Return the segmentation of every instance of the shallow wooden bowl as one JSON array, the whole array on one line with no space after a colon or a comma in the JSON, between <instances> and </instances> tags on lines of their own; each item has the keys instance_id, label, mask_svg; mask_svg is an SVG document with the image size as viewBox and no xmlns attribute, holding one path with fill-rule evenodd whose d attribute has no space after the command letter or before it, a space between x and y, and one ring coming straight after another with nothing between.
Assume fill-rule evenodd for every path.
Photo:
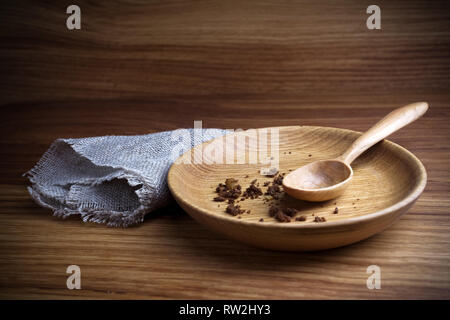
<instances>
[{"instance_id":1,"label":"shallow wooden bowl","mask_svg":"<svg viewBox=\"0 0 450 320\"><path fill-rule=\"evenodd\" d=\"M211 164L179 163L191 159L192 153L187 151L171 168L168 175L169 187L178 204L196 220L204 225L233 239L262 248L292 251L309 251L333 248L350 244L367 238L385 229L403 214L417 199L426 185L426 170L420 161L411 153L402 147L390 141L383 140L358 158L352 165L354 172L353 180L343 195L336 199L320 203L311 203L294 199L286 195L280 200L283 205L296 208L300 211L296 216L307 215L306 222L294 221L287 223L282 223L269 216L267 198L262 196L257 199L248 199L238 203L242 208L252 212L238 215L242 218L225 213L226 203L212 201L216 195L215 188L227 178L236 178L244 190L252 180L257 179L264 192L263 183L273 179L260 175L259 171L262 166L258 164ZM286 173L314 160L335 158L340 155L361 133L337 128L302 126L279 127L279 156L280 172ZM243 148L249 154L258 152L256 148L251 149L248 143L236 147ZM325 217L326 222L314 222L315 216ZM193 149L205 147L212 142L208 142ZM338 206L338 214L333 213ZM262 217L265 222L258 222ZM240 132L232 135L244 134Z\"/></svg>"}]
</instances>

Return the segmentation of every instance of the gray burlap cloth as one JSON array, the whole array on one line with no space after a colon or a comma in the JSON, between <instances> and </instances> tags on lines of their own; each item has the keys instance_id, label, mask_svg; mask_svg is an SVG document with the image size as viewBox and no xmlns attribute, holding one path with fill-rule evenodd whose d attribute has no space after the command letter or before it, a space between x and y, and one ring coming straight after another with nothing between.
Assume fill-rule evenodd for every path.
<instances>
[{"instance_id":1,"label":"gray burlap cloth","mask_svg":"<svg viewBox=\"0 0 450 320\"><path fill-rule=\"evenodd\" d=\"M173 150L181 141L174 139L172 130L153 134L134 136L108 136L74 139L59 139L54 142L34 167L25 175L32 184L28 189L34 200L42 206L53 210L55 216L64 218L73 215L80 215L83 221L105 223L110 226L126 227L143 221L145 214L168 204L171 200L166 180L168 170L174 161ZM226 130L212 129L182 129L185 135L191 136L185 141L190 141L190 147L225 134ZM194 134L194 130L201 130L200 134Z\"/></svg>"}]
</instances>

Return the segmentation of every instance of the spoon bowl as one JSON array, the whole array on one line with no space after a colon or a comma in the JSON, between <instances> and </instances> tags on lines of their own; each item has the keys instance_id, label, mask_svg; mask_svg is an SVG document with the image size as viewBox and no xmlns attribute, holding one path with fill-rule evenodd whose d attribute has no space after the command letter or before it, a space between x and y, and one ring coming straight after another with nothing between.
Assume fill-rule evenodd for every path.
<instances>
[{"instance_id":1,"label":"spoon bowl","mask_svg":"<svg viewBox=\"0 0 450 320\"><path fill-rule=\"evenodd\" d=\"M283 186L285 191L293 197L310 201L325 201L336 197L342 194L350 182L353 176L353 171L351 166L340 160L320 160L308 164L293 171L283 179Z\"/></svg>"}]
</instances>

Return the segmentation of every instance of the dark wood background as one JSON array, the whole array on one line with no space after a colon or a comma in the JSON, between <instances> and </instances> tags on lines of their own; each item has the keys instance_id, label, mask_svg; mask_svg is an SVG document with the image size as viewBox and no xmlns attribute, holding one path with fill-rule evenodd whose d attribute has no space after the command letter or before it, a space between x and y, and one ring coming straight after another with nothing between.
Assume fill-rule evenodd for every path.
<instances>
[{"instance_id":1,"label":"dark wood background","mask_svg":"<svg viewBox=\"0 0 450 320\"><path fill-rule=\"evenodd\" d=\"M2 1L0 5L0 94L1 122L0 131L0 298L236 298L289 299L316 298L450 298L450 159L450 13L448 1L376 1L381 8L382 30L368 30L365 23L369 1L201 1L77 1L82 13L82 30L70 31L65 26L67 1ZM263 251L235 243L200 226L175 205L148 215L144 223L134 228L116 229L94 224L83 224L79 219L59 220L33 202L26 191L26 180L20 176L32 167L53 140L59 137L81 137L112 134L140 134L182 127L192 127L194 120L203 120L204 127L241 128L303 124L331 126L363 131L391 109L415 101L428 101L431 107L425 117L389 138L415 153L428 169L428 187L413 208L388 230L367 240L344 248L313 253L287 253ZM66 266L78 264L82 271L82 290L66 290ZM373 264L380 265L382 273L382 290L366 289L366 267Z\"/></svg>"}]
</instances>

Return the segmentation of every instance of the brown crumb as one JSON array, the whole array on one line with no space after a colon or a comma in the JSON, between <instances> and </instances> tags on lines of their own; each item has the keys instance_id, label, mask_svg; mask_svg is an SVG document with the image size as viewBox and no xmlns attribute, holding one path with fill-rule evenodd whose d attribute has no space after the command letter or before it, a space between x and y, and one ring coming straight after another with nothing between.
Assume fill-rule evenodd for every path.
<instances>
[{"instance_id":1,"label":"brown crumb","mask_svg":"<svg viewBox=\"0 0 450 320\"><path fill-rule=\"evenodd\" d=\"M239 219L241 219L241 216L236 217Z\"/></svg>"},{"instance_id":2,"label":"brown crumb","mask_svg":"<svg viewBox=\"0 0 450 320\"><path fill-rule=\"evenodd\" d=\"M260 220L259 218L259 222L264 222L264 219L262 217Z\"/></svg>"},{"instance_id":3,"label":"brown crumb","mask_svg":"<svg viewBox=\"0 0 450 320\"><path fill-rule=\"evenodd\" d=\"M265 194L268 195L272 196L275 199L279 199L280 193L281 193L281 189L280 189L279 185L271 185L273 186L269 186Z\"/></svg>"},{"instance_id":4,"label":"brown crumb","mask_svg":"<svg viewBox=\"0 0 450 320\"><path fill-rule=\"evenodd\" d=\"M283 211L283 213L291 217L293 217L298 211L296 209L292 208L284 208Z\"/></svg>"},{"instance_id":5,"label":"brown crumb","mask_svg":"<svg viewBox=\"0 0 450 320\"><path fill-rule=\"evenodd\" d=\"M236 182L239 182L235 179L230 178L226 179L225 184L219 183L219 184L216 189L216 193L218 194L218 197L214 198L214 201L224 201L227 199L237 199L241 194L241 186ZM221 199L224 198L224 200Z\"/></svg>"},{"instance_id":6,"label":"brown crumb","mask_svg":"<svg viewBox=\"0 0 450 320\"><path fill-rule=\"evenodd\" d=\"M272 204L269 208L269 215L273 217L273 216L277 215L276 214L279 210L279 208L273 205Z\"/></svg>"},{"instance_id":7,"label":"brown crumb","mask_svg":"<svg viewBox=\"0 0 450 320\"><path fill-rule=\"evenodd\" d=\"M291 221L291 217L283 212L279 207L272 205L269 208L269 215L273 217L277 220L281 222L289 222Z\"/></svg>"},{"instance_id":8,"label":"brown crumb","mask_svg":"<svg viewBox=\"0 0 450 320\"><path fill-rule=\"evenodd\" d=\"M301 216L296 218L295 221L306 221L306 216L304 215Z\"/></svg>"},{"instance_id":9,"label":"brown crumb","mask_svg":"<svg viewBox=\"0 0 450 320\"><path fill-rule=\"evenodd\" d=\"M334 209L333 214L338 214L339 210L338 207L334 207L336 208Z\"/></svg>"},{"instance_id":10,"label":"brown crumb","mask_svg":"<svg viewBox=\"0 0 450 320\"><path fill-rule=\"evenodd\" d=\"M276 175L274 178L273 182L274 186L275 184L280 185L282 185L283 177L283 175Z\"/></svg>"},{"instance_id":11,"label":"brown crumb","mask_svg":"<svg viewBox=\"0 0 450 320\"><path fill-rule=\"evenodd\" d=\"M326 221L325 217L322 217L316 216L314 220L314 222L326 222Z\"/></svg>"},{"instance_id":12,"label":"brown crumb","mask_svg":"<svg viewBox=\"0 0 450 320\"><path fill-rule=\"evenodd\" d=\"M310 155L309 153L308 157L312 157L311 153Z\"/></svg>"},{"instance_id":13,"label":"brown crumb","mask_svg":"<svg viewBox=\"0 0 450 320\"><path fill-rule=\"evenodd\" d=\"M261 186L267 187L265 194L260 187L260 183L255 179L251 181L249 186L245 190L238 184L238 180L233 178L227 178L224 183L219 183L216 189L217 196L213 198L214 201L219 202L226 202L227 204L225 212L233 216L237 216L245 213L250 214L252 210L242 209L238 202L250 199L256 199L263 195L264 195L262 201L269 206L269 215L281 222L289 222L294 218L298 211L294 208L284 208L280 206L280 202L284 193L283 189L281 188L283 179L287 172L279 172L273 176L273 180L269 181L261 182ZM249 175L245 175L245 179L249 177Z\"/></svg>"},{"instance_id":14,"label":"brown crumb","mask_svg":"<svg viewBox=\"0 0 450 320\"><path fill-rule=\"evenodd\" d=\"M225 182L226 187L230 190L234 189L237 186L238 180L237 180L233 178L227 178Z\"/></svg>"},{"instance_id":15,"label":"brown crumb","mask_svg":"<svg viewBox=\"0 0 450 320\"><path fill-rule=\"evenodd\" d=\"M235 216L243 213L244 212L239 205L229 204L226 209L226 213L231 214L229 215Z\"/></svg>"},{"instance_id":16,"label":"brown crumb","mask_svg":"<svg viewBox=\"0 0 450 320\"><path fill-rule=\"evenodd\" d=\"M280 209L276 214L275 217L278 221L283 222L290 222L291 220L291 219L288 215L284 214Z\"/></svg>"},{"instance_id":17,"label":"brown crumb","mask_svg":"<svg viewBox=\"0 0 450 320\"><path fill-rule=\"evenodd\" d=\"M257 198L264 193L262 191L256 184L255 186L256 180L256 179L251 182L250 186L246 189L244 193L242 194L244 198L248 198L253 199Z\"/></svg>"}]
</instances>

